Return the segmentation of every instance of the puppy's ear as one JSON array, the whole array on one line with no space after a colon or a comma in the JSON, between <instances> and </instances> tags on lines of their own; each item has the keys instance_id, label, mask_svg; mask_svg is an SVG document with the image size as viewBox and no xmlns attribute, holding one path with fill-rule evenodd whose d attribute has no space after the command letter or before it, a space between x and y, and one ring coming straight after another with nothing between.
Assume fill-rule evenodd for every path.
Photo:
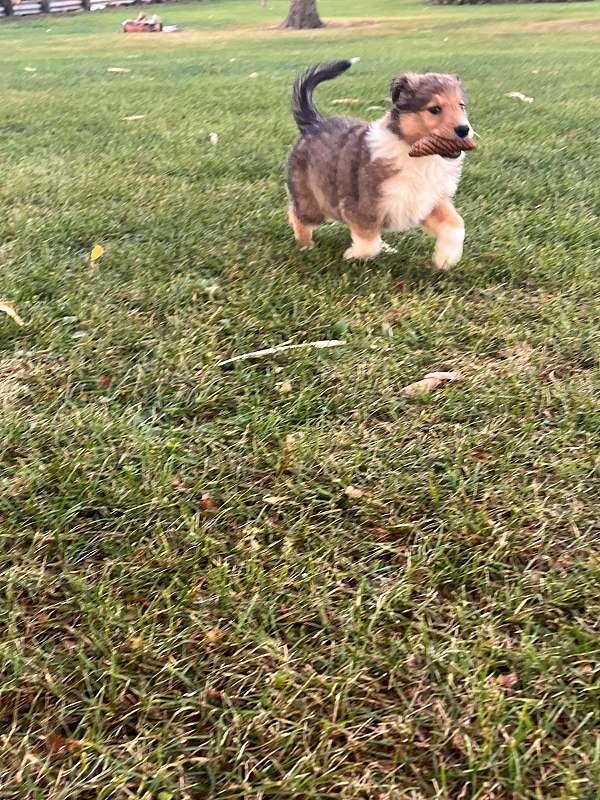
<instances>
[{"instance_id":1,"label":"puppy's ear","mask_svg":"<svg viewBox=\"0 0 600 800\"><path fill-rule=\"evenodd\" d=\"M407 73L408 74L403 74L393 79L390 87L392 103L395 105L402 103L402 101L411 97L414 95L414 82L411 75Z\"/></svg>"}]
</instances>

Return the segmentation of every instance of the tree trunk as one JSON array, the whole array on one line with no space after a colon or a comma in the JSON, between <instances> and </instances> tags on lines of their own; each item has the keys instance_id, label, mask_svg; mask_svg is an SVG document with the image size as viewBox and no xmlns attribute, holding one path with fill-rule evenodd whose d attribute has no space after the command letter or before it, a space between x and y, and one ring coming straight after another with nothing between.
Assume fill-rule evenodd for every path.
<instances>
[{"instance_id":1,"label":"tree trunk","mask_svg":"<svg viewBox=\"0 0 600 800\"><path fill-rule=\"evenodd\" d=\"M286 19L282 24L282 28L297 29L311 29L323 27L324 25L319 16L316 5L316 0L290 0L290 5L288 14Z\"/></svg>"}]
</instances>

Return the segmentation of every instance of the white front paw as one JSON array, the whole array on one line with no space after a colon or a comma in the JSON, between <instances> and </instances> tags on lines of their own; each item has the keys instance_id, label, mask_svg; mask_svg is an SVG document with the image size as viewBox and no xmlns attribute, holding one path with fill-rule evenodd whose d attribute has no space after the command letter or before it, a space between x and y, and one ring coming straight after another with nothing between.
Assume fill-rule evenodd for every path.
<instances>
[{"instance_id":1,"label":"white front paw","mask_svg":"<svg viewBox=\"0 0 600 800\"><path fill-rule=\"evenodd\" d=\"M440 237L437 242L433 256L433 263L436 268L440 270L446 270L460 261L463 253L464 230L456 230L449 236Z\"/></svg>"}]
</instances>

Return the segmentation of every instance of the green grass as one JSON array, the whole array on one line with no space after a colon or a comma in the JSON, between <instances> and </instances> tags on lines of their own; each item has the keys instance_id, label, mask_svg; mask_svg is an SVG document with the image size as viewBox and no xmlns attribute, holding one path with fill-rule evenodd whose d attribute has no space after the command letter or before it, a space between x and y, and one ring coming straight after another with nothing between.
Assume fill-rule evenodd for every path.
<instances>
[{"instance_id":1,"label":"green grass","mask_svg":"<svg viewBox=\"0 0 600 800\"><path fill-rule=\"evenodd\" d=\"M184 26L179 35L125 37L116 32L127 11L0 23L0 238L1 294L15 303L27 326L0 318L0 558L1 570L0 797L39 800L138 798L150 800L357 798L376 800L551 798L595 800L600 796L600 531L598 526L600 161L599 134L600 4L428 8L407 0L321 0L325 19L385 17L379 26L330 26L318 32L283 33L271 27L284 16L285 2L225 1L160 7L162 19ZM435 274L428 265L432 244L421 232L388 237L400 251L364 265L343 263L347 231L324 226L312 253L298 253L286 222L283 165L295 133L289 112L290 85L297 71L311 62L341 56L361 56L352 73L318 90L321 108L339 114L333 98L357 97L349 112L374 119L393 75L405 69L458 70L467 85L482 148L468 158L457 202L467 224L466 257L450 274ZM278 343L343 335L349 344L332 351L302 352L222 371L217 359ZM464 380L420 399L403 400L400 388L436 369L461 369ZM530 106L504 95L513 89L535 97ZM95 242L107 251L94 268L88 258Z\"/></svg>"}]
</instances>

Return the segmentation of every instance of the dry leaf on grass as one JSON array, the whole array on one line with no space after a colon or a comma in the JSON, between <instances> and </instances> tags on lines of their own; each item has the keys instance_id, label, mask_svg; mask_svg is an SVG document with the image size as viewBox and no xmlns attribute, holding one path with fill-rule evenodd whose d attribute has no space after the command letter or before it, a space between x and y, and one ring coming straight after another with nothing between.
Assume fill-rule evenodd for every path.
<instances>
[{"instance_id":1,"label":"dry leaf on grass","mask_svg":"<svg viewBox=\"0 0 600 800\"><path fill-rule=\"evenodd\" d=\"M551 383L555 383L563 377L564 371L559 368L545 368L540 374L540 378L546 382Z\"/></svg>"},{"instance_id":2,"label":"dry leaf on grass","mask_svg":"<svg viewBox=\"0 0 600 800\"><path fill-rule=\"evenodd\" d=\"M287 500L287 496L272 496L268 495L263 498L264 502L270 505L277 505Z\"/></svg>"},{"instance_id":3,"label":"dry leaf on grass","mask_svg":"<svg viewBox=\"0 0 600 800\"><path fill-rule=\"evenodd\" d=\"M129 73L131 69L119 67L110 67L106 69L108 72L117 73Z\"/></svg>"},{"instance_id":4,"label":"dry leaf on grass","mask_svg":"<svg viewBox=\"0 0 600 800\"><path fill-rule=\"evenodd\" d=\"M305 433L300 431L296 433L288 434L285 439L286 447L291 449L296 446L299 441L304 438Z\"/></svg>"},{"instance_id":5,"label":"dry leaf on grass","mask_svg":"<svg viewBox=\"0 0 600 800\"><path fill-rule=\"evenodd\" d=\"M344 491L346 496L352 499L358 499L364 496L365 492L361 489L352 485L347 486Z\"/></svg>"},{"instance_id":6,"label":"dry leaf on grass","mask_svg":"<svg viewBox=\"0 0 600 800\"><path fill-rule=\"evenodd\" d=\"M135 121L145 119L146 115L142 114L138 115L131 115L124 118L125 121Z\"/></svg>"},{"instance_id":7,"label":"dry leaf on grass","mask_svg":"<svg viewBox=\"0 0 600 800\"><path fill-rule=\"evenodd\" d=\"M408 398L421 394L428 393L442 384L446 382L453 382L460 379L460 373L456 372L435 372L426 374L422 380L421 380L401 388L400 393L403 397Z\"/></svg>"},{"instance_id":8,"label":"dry leaf on grass","mask_svg":"<svg viewBox=\"0 0 600 800\"><path fill-rule=\"evenodd\" d=\"M26 67L23 69L27 72L33 73L37 71L37 69L33 67L28 67L30 66Z\"/></svg>"},{"instance_id":9,"label":"dry leaf on grass","mask_svg":"<svg viewBox=\"0 0 600 800\"><path fill-rule=\"evenodd\" d=\"M534 99L524 94L519 91L512 91L508 93L505 96L521 100L523 102L528 103L532 103Z\"/></svg>"},{"instance_id":10,"label":"dry leaf on grass","mask_svg":"<svg viewBox=\"0 0 600 800\"><path fill-rule=\"evenodd\" d=\"M210 132L208 138L211 145L215 146L218 144L219 138L218 134L214 132Z\"/></svg>"},{"instance_id":11,"label":"dry leaf on grass","mask_svg":"<svg viewBox=\"0 0 600 800\"><path fill-rule=\"evenodd\" d=\"M15 310L13 304L8 301L0 301L0 312L1 312L9 316L17 325L22 326L24 325L24 321L22 319Z\"/></svg>"},{"instance_id":12,"label":"dry leaf on grass","mask_svg":"<svg viewBox=\"0 0 600 800\"><path fill-rule=\"evenodd\" d=\"M205 638L208 643L213 644L217 642L222 639L225 635L225 631L219 627L215 627L208 630L205 635Z\"/></svg>"},{"instance_id":13,"label":"dry leaf on grass","mask_svg":"<svg viewBox=\"0 0 600 800\"><path fill-rule=\"evenodd\" d=\"M361 102L362 101L358 98L339 98L332 101L332 104L336 105L341 104L357 104Z\"/></svg>"},{"instance_id":14,"label":"dry leaf on grass","mask_svg":"<svg viewBox=\"0 0 600 800\"><path fill-rule=\"evenodd\" d=\"M293 391L293 387L291 382L286 380L277 385L278 391L282 394L289 394Z\"/></svg>"},{"instance_id":15,"label":"dry leaf on grass","mask_svg":"<svg viewBox=\"0 0 600 800\"><path fill-rule=\"evenodd\" d=\"M258 73L256 72L252 72L254 73L249 74L249 76L247 76L251 79L255 79L258 78Z\"/></svg>"},{"instance_id":16,"label":"dry leaf on grass","mask_svg":"<svg viewBox=\"0 0 600 800\"><path fill-rule=\"evenodd\" d=\"M53 755L57 755L69 752L74 752L80 750L85 747L85 742L69 738L64 737L58 734L51 734L45 737L45 744L48 751Z\"/></svg>"},{"instance_id":17,"label":"dry leaf on grass","mask_svg":"<svg viewBox=\"0 0 600 800\"><path fill-rule=\"evenodd\" d=\"M503 688L508 688L506 689L514 688L519 682L519 675L515 671L510 673L504 674L499 675L496 679L496 683Z\"/></svg>"},{"instance_id":18,"label":"dry leaf on grass","mask_svg":"<svg viewBox=\"0 0 600 800\"><path fill-rule=\"evenodd\" d=\"M100 259L104 253L104 249L102 245L95 244L91 251L90 258L90 263L93 265Z\"/></svg>"},{"instance_id":19,"label":"dry leaf on grass","mask_svg":"<svg viewBox=\"0 0 600 800\"><path fill-rule=\"evenodd\" d=\"M199 502L199 506L204 510L213 510L217 509L218 505L213 496L209 492L203 493Z\"/></svg>"}]
</instances>

